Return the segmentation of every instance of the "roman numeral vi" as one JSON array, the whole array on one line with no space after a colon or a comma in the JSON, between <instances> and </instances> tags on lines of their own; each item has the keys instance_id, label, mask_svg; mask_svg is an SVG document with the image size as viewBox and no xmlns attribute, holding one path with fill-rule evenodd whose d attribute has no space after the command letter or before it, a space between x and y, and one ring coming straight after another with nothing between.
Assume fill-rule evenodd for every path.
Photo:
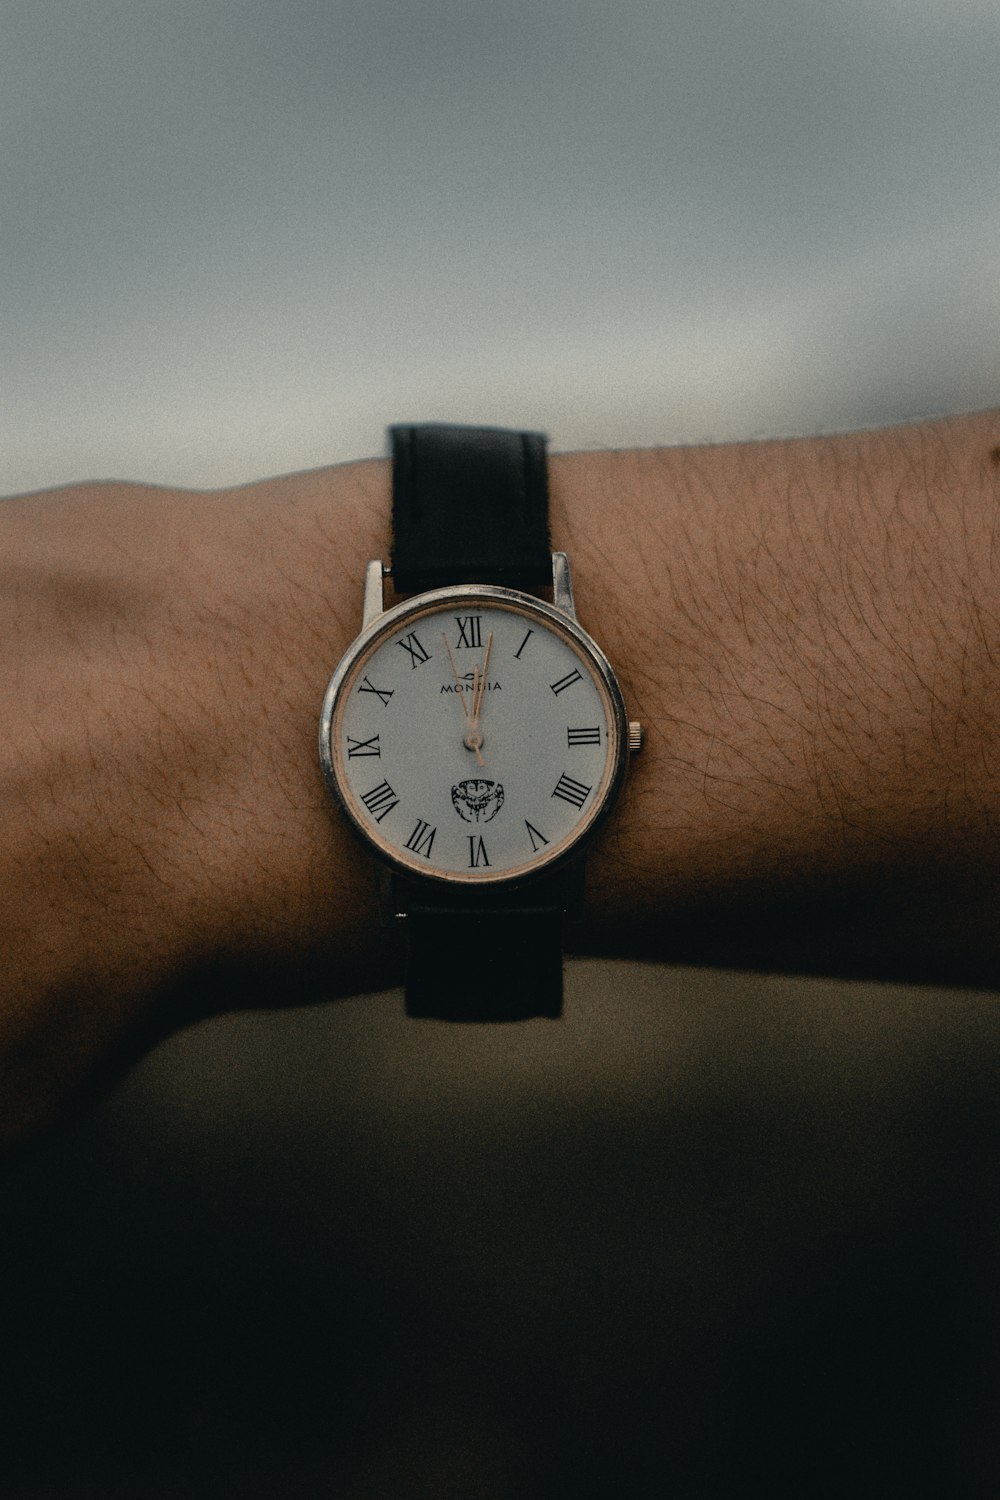
<instances>
[{"instance_id":1,"label":"roman numeral vi","mask_svg":"<svg viewBox=\"0 0 1000 1500\"><path fill-rule=\"evenodd\" d=\"M470 849L469 868L476 868L483 866L489 867L490 863L485 848L483 837L471 835L468 838Z\"/></svg>"}]
</instances>

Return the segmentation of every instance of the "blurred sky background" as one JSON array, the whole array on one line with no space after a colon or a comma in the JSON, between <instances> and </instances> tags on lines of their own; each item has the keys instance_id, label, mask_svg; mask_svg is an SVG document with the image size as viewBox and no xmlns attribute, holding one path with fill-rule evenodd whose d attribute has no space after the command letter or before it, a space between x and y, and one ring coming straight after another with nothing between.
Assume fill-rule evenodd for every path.
<instances>
[{"instance_id":1,"label":"blurred sky background","mask_svg":"<svg viewBox=\"0 0 1000 1500\"><path fill-rule=\"evenodd\" d=\"M764 0L57 0L4 0L0 10L0 491L100 476L211 486L382 452L387 421L438 418L530 425L548 430L556 448L641 445L845 429L993 405L1000 392L1000 6L993 0Z\"/></svg>"}]
</instances>

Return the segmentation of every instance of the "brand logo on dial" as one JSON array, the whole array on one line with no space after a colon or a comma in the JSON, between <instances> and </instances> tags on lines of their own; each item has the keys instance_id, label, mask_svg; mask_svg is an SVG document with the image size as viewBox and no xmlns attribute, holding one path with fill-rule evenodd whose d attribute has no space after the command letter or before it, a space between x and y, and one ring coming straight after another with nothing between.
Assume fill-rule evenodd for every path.
<instances>
[{"instance_id":1,"label":"brand logo on dial","mask_svg":"<svg viewBox=\"0 0 1000 1500\"><path fill-rule=\"evenodd\" d=\"M501 783L484 779L466 779L453 786L451 793L453 804L460 817L468 823L484 823L493 819L503 804L505 794Z\"/></svg>"},{"instance_id":2,"label":"brand logo on dial","mask_svg":"<svg viewBox=\"0 0 1000 1500\"><path fill-rule=\"evenodd\" d=\"M440 693L456 694L472 693L474 686L474 677L472 672L460 675L458 682L445 683L440 688ZM481 685L483 692L490 692L502 690L502 684L498 681L491 680Z\"/></svg>"}]
</instances>

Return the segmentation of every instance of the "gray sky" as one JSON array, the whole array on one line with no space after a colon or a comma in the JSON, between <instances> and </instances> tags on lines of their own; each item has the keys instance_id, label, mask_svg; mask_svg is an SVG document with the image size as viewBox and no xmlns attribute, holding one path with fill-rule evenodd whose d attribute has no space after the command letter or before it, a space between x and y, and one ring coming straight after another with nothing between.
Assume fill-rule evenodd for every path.
<instances>
[{"instance_id":1,"label":"gray sky","mask_svg":"<svg viewBox=\"0 0 1000 1500\"><path fill-rule=\"evenodd\" d=\"M111 475L208 486L380 451L387 421L445 417L543 426L561 448L833 430L994 404L1000 336L1000 7L991 0L762 0L758 3L549 0L5 0L0 10L0 336L0 490Z\"/></svg>"}]
</instances>

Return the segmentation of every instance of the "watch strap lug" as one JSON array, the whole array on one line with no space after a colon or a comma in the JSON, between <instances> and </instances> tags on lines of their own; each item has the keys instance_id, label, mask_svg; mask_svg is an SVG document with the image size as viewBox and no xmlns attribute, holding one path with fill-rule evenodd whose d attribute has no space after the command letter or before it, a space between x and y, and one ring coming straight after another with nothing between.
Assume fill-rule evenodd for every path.
<instances>
[{"instance_id":1,"label":"watch strap lug","mask_svg":"<svg viewBox=\"0 0 1000 1500\"><path fill-rule=\"evenodd\" d=\"M577 619L573 594L570 565L567 553L555 550L552 554L552 581L554 606L574 621Z\"/></svg>"},{"instance_id":2,"label":"watch strap lug","mask_svg":"<svg viewBox=\"0 0 1000 1500\"><path fill-rule=\"evenodd\" d=\"M386 570L381 560L373 559L367 565L365 575L362 629L366 628L385 612L384 597L384 581Z\"/></svg>"}]
</instances>

